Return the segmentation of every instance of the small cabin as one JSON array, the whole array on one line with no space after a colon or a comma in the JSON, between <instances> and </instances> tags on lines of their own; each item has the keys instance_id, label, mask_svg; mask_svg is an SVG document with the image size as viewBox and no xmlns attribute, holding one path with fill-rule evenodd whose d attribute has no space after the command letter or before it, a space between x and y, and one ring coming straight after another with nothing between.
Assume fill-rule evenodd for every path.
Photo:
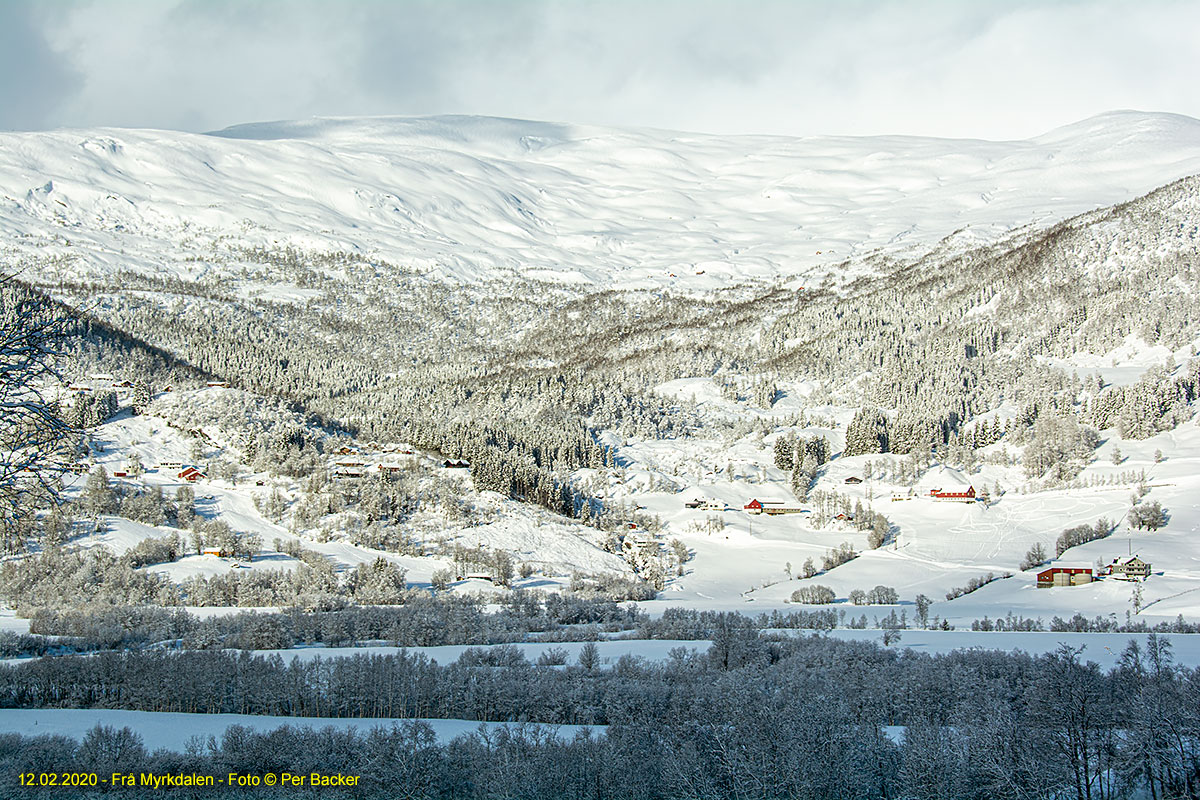
<instances>
[{"instance_id":1,"label":"small cabin","mask_svg":"<svg viewBox=\"0 0 1200 800\"><path fill-rule=\"evenodd\" d=\"M853 484L855 485L863 483L863 479L856 476L849 476L844 481L845 484Z\"/></svg>"},{"instance_id":2,"label":"small cabin","mask_svg":"<svg viewBox=\"0 0 1200 800\"><path fill-rule=\"evenodd\" d=\"M761 514L763 510L763 506L762 502L756 499L753 499L743 507L746 512L752 514Z\"/></svg>"},{"instance_id":3,"label":"small cabin","mask_svg":"<svg viewBox=\"0 0 1200 800\"><path fill-rule=\"evenodd\" d=\"M1054 567L1042 571L1037 574L1037 588L1063 587L1086 584L1095 581L1092 568L1076 568Z\"/></svg>"},{"instance_id":4,"label":"small cabin","mask_svg":"<svg viewBox=\"0 0 1200 800\"><path fill-rule=\"evenodd\" d=\"M442 462L442 466L446 468L469 468L469 462L461 459L447 459Z\"/></svg>"},{"instance_id":5,"label":"small cabin","mask_svg":"<svg viewBox=\"0 0 1200 800\"><path fill-rule=\"evenodd\" d=\"M208 381L206 385L209 388L229 388L231 384L227 381L221 381Z\"/></svg>"}]
</instances>

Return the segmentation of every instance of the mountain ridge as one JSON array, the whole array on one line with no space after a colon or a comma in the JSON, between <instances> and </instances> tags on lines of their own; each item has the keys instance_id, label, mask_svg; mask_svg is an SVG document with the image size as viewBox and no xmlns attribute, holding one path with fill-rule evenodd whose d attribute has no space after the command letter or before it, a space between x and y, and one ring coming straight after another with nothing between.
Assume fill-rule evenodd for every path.
<instances>
[{"instance_id":1,"label":"mountain ridge","mask_svg":"<svg viewBox=\"0 0 1200 800\"><path fill-rule=\"evenodd\" d=\"M0 134L0 225L6 266L49 252L69 255L84 274L121 268L188 279L218 279L227 272L230 244L341 253L402 264L413 271L456 282L479 283L511 274L599 288L677 288L705 291L744 281L796 278L842 280L871 254L912 256L955 234L965 246L991 241L1020 226L1047 226L1077 213L1123 201L1200 170L1200 121L1176 115L1113 111L1024 141L997 142L919 137L746 137L600 128L482 117L348 118L244 125L209 134L103 129Z\"/></svg>"}]
</instances>

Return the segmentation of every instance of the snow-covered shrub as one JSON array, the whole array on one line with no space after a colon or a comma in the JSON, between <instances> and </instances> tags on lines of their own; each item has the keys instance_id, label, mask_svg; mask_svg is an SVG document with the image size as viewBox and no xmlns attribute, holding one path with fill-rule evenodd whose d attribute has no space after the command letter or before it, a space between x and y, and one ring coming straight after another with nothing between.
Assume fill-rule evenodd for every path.
<instances>
[{"instance_id":1,"label":"snow-covered shrub","mask_svg":"<svg viewBox=\"0 0 1200 800\"><path fill-rule=\"evenodd\" d=\"M1155 530L1166 525L1169 519L1167 512L1157 500L1147 503L1139 503L1132 508L1128 514L1128 520L1131 527L1138 529Z\"/></svg>"},{"instance_id":2,"label":"snow-covered shrub","mask_svg":"<svg viewBox=\"0 0 1200 800\"><path fill-rule=\"evenodd\" d=\"M827 550L823 558L823 567L826 572L857 557L858 554L854 551L852 546L848 542L844 542L838 547Z\"/></svg>"},{"instance_id":3,"label":"snow-covered shrub","mask_svg":"<svg viewBox=\"0 0 1200 800\"><path fill-rule=\"evenodd\" d=\"M810 604L826 604L833 603L836 599L836 594L832 588L824 585L813 585L802 587L794 591L791 596L791 601L795 603Z\"/></svg>"},{"instance_id":4,"label":"snow-covered shrub","mask_svg":"<svg viewBox=\"0 0 1200 800\"><path fill-rule=\"evenodd\" d=\"M1060 557L1069 548L1089 542L1104 538L1111 534L1114 528L1107 519L1101 518L1093 526L1083 525L1065 529L1056 542L1056 557Z\"/></svg>"},{"instance_id":5,"label":"snow-covered shrub","mask_svg":"<svg viewBox=\"0 0 1200 800\"><path fill-rule=\"evenodd\" d=\"M999 575L989 572L986 575L970 579L965 586L954 588L946 594L946 600L952 600L975 591L993 581L1011 577L1011 573L1006 573Z\"/></svg>"}]
</instances>

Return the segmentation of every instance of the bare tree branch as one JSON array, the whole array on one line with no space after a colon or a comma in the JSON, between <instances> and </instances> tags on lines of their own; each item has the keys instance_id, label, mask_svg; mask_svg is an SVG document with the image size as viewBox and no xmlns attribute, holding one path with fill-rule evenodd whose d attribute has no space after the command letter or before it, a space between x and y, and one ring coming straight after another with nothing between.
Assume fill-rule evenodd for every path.
<instances>
[{"instance_id":1,"label":"bare tree branch","mask_svg":"<svg viewBox=\"0 0 1200 800\"><path fill-rule=\"evenodd\" d=\"M55 306L48 297L18 282L11 276L0 276L0 552L11 553L22 547L36 507L56 501L70 441L74 432L61 418L57 401L47 397L46 390L61 379L55 369L56 359L62 356L62 348L70 318L63 308Z\"/></svg>"}]
</instances>

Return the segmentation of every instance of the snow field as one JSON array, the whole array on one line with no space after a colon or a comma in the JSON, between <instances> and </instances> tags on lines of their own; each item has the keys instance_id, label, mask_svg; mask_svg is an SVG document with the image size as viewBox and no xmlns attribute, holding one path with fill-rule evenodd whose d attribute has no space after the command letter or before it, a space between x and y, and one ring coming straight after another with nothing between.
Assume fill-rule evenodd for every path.
<instances>
[{"instance_id":1,"label":"snow field","mask_svg":"<svg viewBox=\"0 0 1200 800\"><path fill-rule=\"evenodd\" d=\"M355 730L364 733L374 728L387 728L414 720L385 718L375 719L293 717L283 716L134 711L107 709L2 709L0 713L0 733L18 733L25 736L56 735L82 740L90 729L98 725L130 729L141 736L148 751L164 749L183 753L192 744L205 745L210 736L219 741L228 727L238 725L263 733L286 726L316 730L331 727L339 731ZM517 725L513 723L447 719L423 719L432 727L439 743L444 744L463 734ZM540 725L562 739L572 739L578 732L586 730L595 735L603 735L604 728L569 725Z\"/></svg>"},{"instance_id":2,"label":"snow field","mask_svg":"<svg viewBox=\"0 0 1200 800\"><path fill-rule=\"evenodd\" d=\"M540 279L602 287L671 287L704 292L746 280L849 278L841 264L877 250L899 255L927 249L951 234L962 247L991 240L1027 224L1043 225L1130 198L1200 169L1200 121L1176 115L1113 111L1025 141L998 142L907 137L724 137L656 130L623 130L477 117L326 119L239 126L210 134L108 129L0 134L0 226L16 260L36 252L39 277L53 281L56 269L43 256L74 252L74 277L123 267L190 280L237 275L237 265L224 265L225 236L236 231L239 244L382 255L404 253L406 269L456 282L475 282L517 272ZM299 301L303 291L246 283L236 289Z\"/></svg>"}]
</instances>

